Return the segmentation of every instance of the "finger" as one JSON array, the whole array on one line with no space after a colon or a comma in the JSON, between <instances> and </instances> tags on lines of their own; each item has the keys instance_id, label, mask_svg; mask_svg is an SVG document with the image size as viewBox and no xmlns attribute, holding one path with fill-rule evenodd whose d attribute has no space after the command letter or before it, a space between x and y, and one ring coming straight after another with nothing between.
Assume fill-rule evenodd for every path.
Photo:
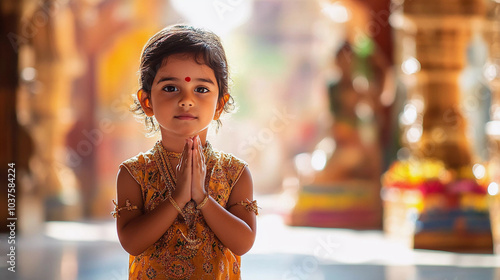
<instances>
[{"instance_id":1,"label":"finger","mask_svg":"<svg viewBox=\"0 0 500 280\"><path fill-rule=\"evenodd\" d=\"M197 143L197 147L200 152L202 151L201 142L199 135L198 135L196 139Z\"/></svg>"},{"instance_id":2,"label":"finger","mask_svg":"<svg viewBox=\"0 0 500 280\"><path fill-rule=\"evenodd\" d=\"M181 156L181 160L186 158L187 153L188 149L188 142L186 138L185 143L185 144L183 148Z\"/></svg>"},{"instance_id":3,"label":"finger","mask_svg":"<svg viewBox=\"0 0 500 280\"><path fill-rule=\"evenodd\" d=\"M192 151L193 143L192 139L188 139L187 142L188 146L187 151L187 159L186 163L188 167L191 167L192 165Z\"/></svg>"},{"instance_id":4,"label":"finger","mask_svg":"<svg viewBox=\"0 0 500 280\"><path fill-rule=\"evenodd\" d=\"M197 143L196 136L192 138L193 143L193 147L192 148L195 153L197 149Z\"/></svg>"},{"instance_id":5,"label":"finger","mask_svg":"<svg viewBox=\"0 0 500 280\"><path fill-rule=\"evenodd\" d=\"M196 153L195 151L196 157L196 162L199 163L201 158L201 154L200 156L201 152L199 142L200 141L198 137L196 139Z\"/></svg>"},{"instance_id":6,"label":"finger","mask_svg":"<svg viewBox=\"0 0 500 280\"><path fill-rule=\"evenodd\" d=\"M200 157L200 164L205 165L205 157L204 153L202 149L201 148L199 153Z\"/></svg>"},{"instance_id":7,"label":"finger","mask_svg":"<svg viewBox=\"0 0 500 280\"><path fill-rule=\"evenodd\" d=\"M198 168L199 155L197 151L198 150L193 150L193 169L194 169L193 171Z\"/></svg>"},{"instance_id":8,"label":"finger","mask_svg":"<svg viewBox=\"0 0 500 280\"><path fill-rule=\"evenodd\" d=\"M190 150L192 150L194 146L194 140L192 138L188 138L187 141L188 141L189 149Z\"/></svg>"},{"instance_id":9,"label":"finger","mask_svg":"<svg viewBox=\"0 0 500 280\"><path fill-rule=\"evenodd\" d=\"M181 155L181 159L180 157L178 164L176 165L176 169L177 175L180 171L183 163L183 158Z\"/></svg>"},{"instance_id":10,"label":"finger","mask_svg":"<svg viewBox=\"0 0 500 280\"><path fill-rule=\"evenodd\" d=\"M199 137L197 140L197 156L198 154L197 159L197 160L200 165L202 158L203 160L203 150L201 149L201 145L199 144L200 142Z\"/></svg>"},{"instance_id":11,"label":"finger","mask_svg":"<svg viewBox=\"0 0 500 280\"><path fill-rule=\"evenodd\" d=\"M184 141L186 141L184 148L184 150L183 150L187 156L188 151L191 150L191 146L190 142L191 140L192 139L188 138Z\"/></svg>"},{"instance_id":12,"label":"finger","mask_svg":"<svg viewBox=\"0 0 500 280\"><path fill-rule=\"evenodd\" d=\"M185 164L188 150L188 143L186 138L185 144L177 165L177 169L180 170L184 164Z\"/></svg>"},{"instance_id":13,"label":"finger","mask_svg":"<svg viewBox=\"0 0 500 280\"><path fill-rule=\"evenodd\" d=\"M203 148L200 137L198 135L198 143L200 155L201 163L204 164L205 162L205 156L203 150Z\"/></svg>"},{"instance_id":14,"label":"finger","mask_svg":"<svg viewBox=\"0 0 500 280\"><path fill-rule=\"evenodd\" d=\"M200 147L201 147L200 143L200 139L198 135L197 135L195 139L196 143L195 141L196 145L196 149L198 150L199 153L201 151Z\"/></svg>"},{"instance_id":15,"label":"finger","mask_svg":"<svg viewBox=\"0 0 500 280\"><path fill-rule=\"evenodd\" d=\"M196 144L197 150L196 148L197 159L196 159L198 164L201 164L203 159L203 151L201 147L201 142L199 136L197 136L196 139Z\"/></svg>"}]
</instances>

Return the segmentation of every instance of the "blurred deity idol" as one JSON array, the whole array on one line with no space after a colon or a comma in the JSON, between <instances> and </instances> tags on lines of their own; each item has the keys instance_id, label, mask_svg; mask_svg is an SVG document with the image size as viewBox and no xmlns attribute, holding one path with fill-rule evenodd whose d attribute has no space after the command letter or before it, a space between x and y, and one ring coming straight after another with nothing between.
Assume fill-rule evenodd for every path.
<instances>
[{"instance_id":1,"label":"blurred deity idol","mask_svg":"<svg viewBox=\"0 0 500 280\"><path fill-rule=\"evenodd\" d=\"M373 29L373 14L367 4L357 1L323 1L323 11L329 16L329 20L338 21L345 14L345 23L342 27L345 35L344 40L337 49L330 49L329 57L323 58L331 62L326 72L332 73L326 80L329 108L333 120L324 137L316 146L311 156L311 162L314 172L309 182L302 180L302 186L299 192L297 201L290 218L290 224L300 226L334 227L358 229L371 229L382 228L382 208L380 196L380 177L383 167L382 139L387 136L388 120L386 112L394 99L394 93L389 60L382 52L374 38L382 29Z\"/></svg>"}]
</instances>

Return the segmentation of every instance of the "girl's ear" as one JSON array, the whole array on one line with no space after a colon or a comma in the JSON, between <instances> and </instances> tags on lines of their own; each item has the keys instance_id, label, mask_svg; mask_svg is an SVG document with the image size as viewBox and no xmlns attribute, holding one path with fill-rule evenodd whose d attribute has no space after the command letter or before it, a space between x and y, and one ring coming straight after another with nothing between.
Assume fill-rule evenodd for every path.
<instances>
[{"instance_id":1,"label":"girl's ear","mask_svg":"<svg viewBox=\"0 0 500 280\"><path fill-rule=\"evenodd\" d=\"M143 89L139 89L137 93L137 97L145 114L149 117L153 116L154 114L151 104L150 97Z\"/></svg>"},{"instance_id":2,"label":"girl's ear","mask_svg":"<svg viewBox=\"0 0 500 280\"><path fill-rule=\"evenodd\" d=\"M224 109L225 104L228 102L230 95L226 93L223 97L218 100L218 102L216 110L214 117L214 120L218 120Z\"/></svg>"}]
</instances>

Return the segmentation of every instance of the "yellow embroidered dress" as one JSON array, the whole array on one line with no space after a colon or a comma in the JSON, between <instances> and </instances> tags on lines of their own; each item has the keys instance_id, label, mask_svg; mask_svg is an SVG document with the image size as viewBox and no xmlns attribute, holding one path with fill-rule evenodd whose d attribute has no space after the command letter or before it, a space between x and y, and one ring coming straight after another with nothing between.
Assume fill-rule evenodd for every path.
<instances>
[{"instance_id":1,"label":"yellow embroidered dress","mask_svg":"<svg viewBox=\"0 0 500 280\"><path fill-rule=\"evenodd\" d=\"M222 244L205 222L200 210L196 209L192 201L184 207L184 216L178 215L174 222L162 237L139 256L129 256L129 279L240 279L240 257L234 254ZM171 179L167 178L164 162L167 154L160 142L157 142L154 148L125 161L120 165L126 168L141 187L144 205L143 212L149 212L166 199L173 188ZM204 151L207 162L207 170L206 185L208 194L218 202L222 207L226 207L232 189L247 164L241 160L229 154L213 150L208 141Z\"/></svg>"}]
</instances>

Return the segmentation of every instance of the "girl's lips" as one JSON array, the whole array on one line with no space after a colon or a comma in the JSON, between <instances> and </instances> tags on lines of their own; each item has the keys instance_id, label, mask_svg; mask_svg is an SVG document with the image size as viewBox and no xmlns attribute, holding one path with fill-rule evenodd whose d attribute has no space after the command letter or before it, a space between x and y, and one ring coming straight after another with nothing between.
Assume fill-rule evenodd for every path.
<instances>
[{"instance_id":1,"label":"girl's lips","mask_svg":"<svg viewBox=\"0 0 500 280\"><path fill-rule=\"evenodd\" d=\"M175 116L176 119L183 120L192 120L196 119L196 117L192 115L188 114L184 114L186 115L181 115Z\"/></svg>"}]
</instances>

